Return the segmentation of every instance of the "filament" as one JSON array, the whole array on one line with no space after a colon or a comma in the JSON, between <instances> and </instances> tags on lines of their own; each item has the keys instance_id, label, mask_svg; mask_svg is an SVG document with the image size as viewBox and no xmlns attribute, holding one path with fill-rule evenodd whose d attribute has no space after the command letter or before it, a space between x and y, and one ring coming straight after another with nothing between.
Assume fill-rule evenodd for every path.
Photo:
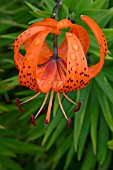
<instances>
[{"instance_id":1,"label":"filament","mask_svg":"<svg viewBox=\"0 0 113 170\"><path fill-rule=\"evenodd\" d=\"M52 89L50 99L47 112L46 118L44 122L46 124L48 124L50 120L50 116L52 104L54 93L54 91Z\"/></svg>"},{"instance_id":2,"label":"filament","mask_svg":"<svg viewBox=\"0 0 113 170\"><path fill-rule=\"evenodd\" d=\"M43 108L47 100L48 96L49 93L47 93L43 102L42 105L37 113L36 113L35 118L35 120L38 115L39 115Z\"/></svg>"},{"instance_id":3,"label":"filament","mask_svg":"<svg viewBox=\"0 0 113 170\"><path fill-rule=\"evenodd\" d=\"M68 100L75 105L77 105L74 101L69 98L64 92L63 94L67 100Z\"/></svg>"},{"instance_id":4,"label":"filament","mask_svg":"<svg viewBox=\"0 0 113 170\"><path fill-rule=\"evenodd\" d=\"M57 93L58 97L58 101L63 114L66 119L67 121L68 119L68 118L64 110L61 102L60 95L61 94Z\"/></svg>"},{"instance_id":5,"label":"filament","mask_svg":"<svg viewBox=\"0 0 113 170\"><path fill-rule=\"evenodd\" d=\"M38 93L25 101L24 101L20 103L21 105L30 101L37 97L40 93L39 91Z\"/></svg>"}]
</instances>

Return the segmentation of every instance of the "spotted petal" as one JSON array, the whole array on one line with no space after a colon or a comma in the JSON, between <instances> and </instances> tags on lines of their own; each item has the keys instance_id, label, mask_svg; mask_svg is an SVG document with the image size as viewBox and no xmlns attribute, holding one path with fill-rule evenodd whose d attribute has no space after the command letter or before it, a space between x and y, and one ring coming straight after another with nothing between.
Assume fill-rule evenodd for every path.
<instances>
[{"instance_id":1,"label":"spotted petal","mask_svg":"<svg viewBox=\"0 0 113 170\"><path fill-rule=\"evenodd\" d=\"M23 64L19 73L19 81L21 85L28 87L34 90L34 91L38 91L38 88L36 78L36 72L37 66L39 59L39 55L43 44L49 32L48 30L44 31L43 31L40 33L38 35L34 40L30 46L28 50L24 59L23 60Z\"/></svg>"},{"instance_id":2,"label":"spotted petal","mask_svg":"<svg viewBox=\"0 0 113 170\"><path fill-rule=\"evenodd\" d=\"M47 30L48 29L44 26L40 26L36 27L30 28L25 31L17 37L14 43L14 60L19 70L20 70L22 66L23 57L24 56L20 54L19 51L20 48L23 43L29 38L41 31Z\"/></svg>"},{"instance_id":3,"label":"spotted petal","mask_svg":"<svg viewBox=\"0 0 113 170\"><path fill-rule=\"evenodd\" d=\"M82 15L81 17L84 22L88 25L94 34L100 47L100 61L96 64L90 67L89 68L89 73L90 79L93 78L99 73L103 66L105 57L107 53L107 43L104 35L102 31L98 25L93 20L87 16Z\"/></svg>"},{"instance_id":4,"label":"spotted petal","mask_svg":"<svg viewBox=\"0 0 113 170\"><path fill-rule=\"evenodd\" d=\"M68 92L74 90L80 89L84 87L88 84L89 80L88 69L87 63L83 49L81 44L79 40L75 34L71 33L67 32L69 33L66 33L67 43L68 41L68 46L67 63L67 67L66 78L66 82L63 87L63 88L58 91L62 92Z\"/></svg>"},{"instance_id":5,"label":"spotted petal","mask_svg":"<svg viewBox=\"0 0 113 170\"><path fill-rule=\"evenodd\" d=\"M86 54L89 46L90 41L87 31L81 26L76 24L72 24L69 20L65 19L61 20L57 25L57 27L60 29L70 27L69 32L74 33L78 38L83 48L85 54ZM59 51L59 56L62 57L66 62L67 54L67 46L68 46L66 38L65 38L61 45L60 44Z\"/></svg>"}]
</instances>

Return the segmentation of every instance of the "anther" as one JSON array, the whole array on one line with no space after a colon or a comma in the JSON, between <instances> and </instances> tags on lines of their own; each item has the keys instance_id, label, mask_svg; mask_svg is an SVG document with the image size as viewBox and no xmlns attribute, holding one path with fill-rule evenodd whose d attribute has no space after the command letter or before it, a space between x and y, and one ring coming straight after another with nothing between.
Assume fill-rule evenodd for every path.
<instances>
[{"instance_id":1,"label":"anther","mask_svg":"<svg viewBox=\"0 0 113 170\"><path fill-rule=\"evenodd\" d=\"M81 106L81 101L80 103L79 101L78 106L74 111L74 112L78 112L80 110Z\"/></svg>"},{"instance_id":2,"label":"anther","mask_svg":"<svg viewBox=\"0 0 113 170\"><path fill-rule=\"evenodd\" d=\"M36 120L34 115L31 115L31 121L34 126L36 126Z\"/></svg>"},{"instance_id":3,"label":"anther","mask_svg":"<svg viewBox=\"0 0 113 170\"><path fill-rule=\"evenodd\" d=\"M50 124L49 123L47 119L46 118L44 121L44 125Z\"/></svg>"},{"instance_id":4,"label":"anther","mask_svg":"<svg viewBox=\"0 0 113 170\"><path fill-rule=\"evenodd\" d=\"M69 117L67 120L67 128L71 128L70 127L72 123L71 119Z\"/></svg>"},{"instance_id":5,"label":"anther","mask_svg":"<svg viewBox=\"0 0 113 170\"><path fill-rule=\"evenodd\" d=\"M22 114L24 112L23 107L22 109L21 103L18 97L16 100L17 107L18 105L18 109Z\"/></svg>"}]
</instances>

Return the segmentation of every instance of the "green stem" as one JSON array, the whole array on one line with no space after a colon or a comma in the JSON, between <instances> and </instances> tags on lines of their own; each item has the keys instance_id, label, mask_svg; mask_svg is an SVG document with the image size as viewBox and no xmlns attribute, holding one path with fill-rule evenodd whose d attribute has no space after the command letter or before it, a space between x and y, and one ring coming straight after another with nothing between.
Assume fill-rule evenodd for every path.
<instances>
[{"instance_id":1,"label":"green stem","mask_svg":"<svg viewBox=\"0 0 113 170\"><path fill-rule=\"evenodd\" d=\"M54 59L58 59L58 35L54 34L53 41L53 54L54 52L53 57ZM55 4L56 2L56 4L53 11L53 15L52 18L56 20L58 20L58 12L60 7L62 3L62 0L56 0Z\"/></svg>"}]
</instances>

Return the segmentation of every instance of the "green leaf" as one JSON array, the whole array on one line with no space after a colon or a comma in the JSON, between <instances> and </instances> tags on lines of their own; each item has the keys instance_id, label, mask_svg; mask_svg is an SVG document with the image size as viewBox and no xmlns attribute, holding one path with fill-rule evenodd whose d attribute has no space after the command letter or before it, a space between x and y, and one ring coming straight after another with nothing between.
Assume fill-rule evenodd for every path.
<instances>
[{"instance_id":1,"label":"green leaf","mask_svg":"<svg viewBox=\"0 0 113 170\"><path fill-rule=\"evenodd\" d=\"M90 103L90 125L91 123L90 127L91 125L90 131L92 143L93 149L94 154L96 155L97 145L97 136L98 126L99 112L99 104L97 100L97 95L96 97L95 89L93 89L91 95L89 105Z\"/></svg>"},{"instance_id":2,"label":"green leaf","mask_svg":"<svg viewBox=\"0 0 113 170\"><path fill-rule=\"evenodd\" d=\"M99 138L98 143L98 148L97 157L100 165L102 165L104 162L106 158L107 154L107 142L109 135L109 131L106 123L102 114L100 116L100 125L98 135L98 140Z\"/></svg>"},{"instance_id":3,"label":"green leaf","mask_svg":"<svg viewBox=\"0 0 113 170\"><path fill-rule=\"evenodd\" d=\"M67 154L67 155L64 168L66 170L69 166L75 153L73 143L72 145Z\"/></svg>"},{"instance_id":4,"label":"green leaf","mask_svg":"<svg viewBox=\"0 0 113 170\"><path fill-rule=\"evenodd\" d=\"M62 119L61 123L60 121L59 127L58 125L55 131L54 129L54 132L50 139L48 144L46 150L50 149L50 148L53 144L59 137L60 134L63 130L65 126L65 119Z\"/></svg>"},{"instance_id":5,"label":"green leaf","mask_svg":"<svg viewBox=\"0 0 113 170\"><path fill-rule=\"evenodd\" d=\"M59 121L60 121L62 117L61 114L60 115L58 111L57 114L55 118L51 121L48 127L42 142L42 146L46 143L51 134L55 128L59 123Z\"/></svg>"},{"instance_id":6,"label":"green leaf","mask_svg":"<svg viewBox=\"0 0 113 170\"><path fill-rule=\"evenodd\" d=\"M55 168L60 160L61 160L61 158L65 153L70 146L72 142L71 141L70 139L72 138L72 134L68 135L66 138L66 140L62 141L64 142L60 144L60 146L56 151L55 153L54 151L54 155L52 159L52 160L54 163L53 169L55 169Z\"/></svg>"},{"instance_id":7,"label":"green leaf","mask_svg":"<svg viewBox=\"0 0 113 170\"><path fill-rule=\"evenodd\" d=\"M107 143L109 149L113 150L113 138L111 141L110 139Z\"/></svg>"},{"instance_id":8,"label":"green leaf","mask_svg":"<svg viewBox=\"0 0 113 170\"><path fill-rule=\"evenodd\" d=\"M55 6L55 2L52 0L45 0L43 1L51 12L53 12L53 7Z\"/></svg>"},{"instance_id":9,"label":"green leaf","mask_svg":"<svg viewBox=\"0 0 113 170\"><path fill-rule=\"evenodd\" d=\"M80 136L81 131L83 124L83 122L85 114L86 109L89 96L91 85L91 84L89 85L85 88L82 90L81 91L80 99L79 100L81 103L81 107L80 111L79 111L76 113L75 114L74 129L74 144L75 150L77 153L78 144Z\"/></svg>"},{"instance_id":10,"label":"green leaf","mask_svg":"<svg viewBox=\"0 0 113 170\"><path fill-rule=\"evenodd\" d=\"M67 5L68 9L72 12L70 13L74 12L76 6L78 2L78 0L63 0L63 2Z\"/></svg>"},{"instance_id":11,"label":"green leaf","mask_svg":"<svg viewBox=\"0 0 113 170\"><path fill-rule=\"evenodd\" d=\"M32 8L32 11L36 14L38 14L36 15L44 18L51 17L52 15L52 13L48 11L42 11L37 8L28 2L26 0L25 4L26 3L31 10Z\"/></svg>"},{"instance_id":12,"label":"green leaf","mask_svg":"<svg viewBox=\"0 0 113 170\"><path fill-rule=\"evenodd\" d=\"M99 24L101 28L106 26L111 19L113 14L113 8L109 8L111 9L105 9L107 10L101 9L86 9L80 12L82 13L76 15L82 15L80 14L84 15L87 15L93 19L94 21L95 19L95 22Z\"/></svg>"},{"instance_id":13,"label":"green leaf","mask_svg":"<svg viewBox=\"0 0 113 170\"><path fill-rule=\"evenodd\" d=\"M87 141L87 137L89 132L90 124L90 114L92 114L92 112L90 112L89 107L88 107L85 114L82 127L79 140L78 146L78 150L77 154L78 160L81 160L81 158L83 154L84 149L86 141Z\"/></svg>"},{"instance_id":14,"label":"green leaf","mask_svg":"<svg viewBox=\"0 0 113 170\"><path fill-rule=\"evenodd\" d=\"M0 155L0 164L8 169L12 170L16 170L14 169L19 170L23 170L23 168L17 163L13 160L7 157L3 156Z\"/></svg>"},{"instance_id":15,"label":"green leaf","mask_svg":"<svg viewBox=\"0 0 113 170\"><path fill-rule=\"evenodd\" d=\"M106 0L108 1L104 0L100 1L101 0L96 0L92 2L90 6L90 8L98 9L106 7L104 8L107 8L108 5L110 0Z\"/></svg>"},{"instance_id":16,"label":"green leaf","mask_svg":"<svg viewBox=\"0 0 113 170\"><path fill-rule=\"evenodd\" d=\"M113 73L113 68L111 67L112 68L108 67L110 68L104 68L103 70L104 74L108 80L112 81L113 83L113 75L112 71Z\"/></svg>"},{"instance_id":17,"label":"green leaf","mask_svg":"<svg viewBox=\"0 0 113 170\"><path fill-rule=\"evenodd\" d=\"M108 126L113 133L113 118L110 110L109 103L106 96L101 89L97 86L96 87L97 97L101 107L101 109L103 113L103 114Z\"/></svg>"},{"instance_id":18,"label":"green leaf","mask_svg":"<svg viewBox=\"0 0 113 170\"><path fill-rule=\"evenodd\" d=\"M108 28L110 29L104 28L106 29L102 29L104 33L107 40L107 42L113 41L113 35L112 37L113 33L113 28Z\"/></svg>"},{"instance_id":19,"label":"green leaf","mask_svg":"<svg viewBox=\"0 0 113 170\"><path fill-rule=\"evenodd\" d=\"M76 11L77 15L80 13L82 13L80 12L89 8L91 3L91 0L87 0L83 1L84 0L79 0L77 6Z\"/></svg>"},{"instance_id":20,"label":"green leaf","mask_svg":"<svg viewBox=\"0 0 113 170\"><path fill-rule=\"evenodd\" d=\"M108 151L105 161L102 165L99 165L98 170L108 170L110 168L110 164L112 159L112 151Z\"/></svg>"},{"instance_id":21,"label":"green leaf","mask_svg":"<svg viewBox=\"0 0 113 170\"><path fill-rule=\"evenodd\" d=\"M63 3L59 10L58 16L59 20L61 20L65 18L68 18L68 7L64 4Z\"/></svg>"},{"instance_id":22,"label":"green leaf","mask_svg":"<svg viewBox=\"0 0 113 170\"><path fill-rule=\"evenodd\" d=\"M93 154L93 151L91 145L90 145L84 156L85 156L82 162L81 161L81 166L80 170L90 170L95 169L96 163L96 158Z\"/></svg>"},{"instance_id":23,"label":"green leaf","mask_svg":"<svg viewBox=\"0 0 113 170\"><path fill-rule=\"evenodd\" d=\"M108 81L105 76L103 72L101 71L95 78L96 81L98 85L108 98L113 105L113 94L112 96L113 92L113 89Z\"/></svg>"},{"instance_id":24,"label":"green leaf","mask_svg":"<svg viewBox=\"0 0 113 170\"><path fill-rule=\"evenodd\" d=\"M10 150L16 153L22 153L26 154L27 153L32 154L36 154L37 152L41 152L42 150L40 147L32 144L30 144L23 142L19 141L16 139L2 138L1 137L0 144L2 147L6 147L10 152Z\"/></svg>"}]
</instances>

